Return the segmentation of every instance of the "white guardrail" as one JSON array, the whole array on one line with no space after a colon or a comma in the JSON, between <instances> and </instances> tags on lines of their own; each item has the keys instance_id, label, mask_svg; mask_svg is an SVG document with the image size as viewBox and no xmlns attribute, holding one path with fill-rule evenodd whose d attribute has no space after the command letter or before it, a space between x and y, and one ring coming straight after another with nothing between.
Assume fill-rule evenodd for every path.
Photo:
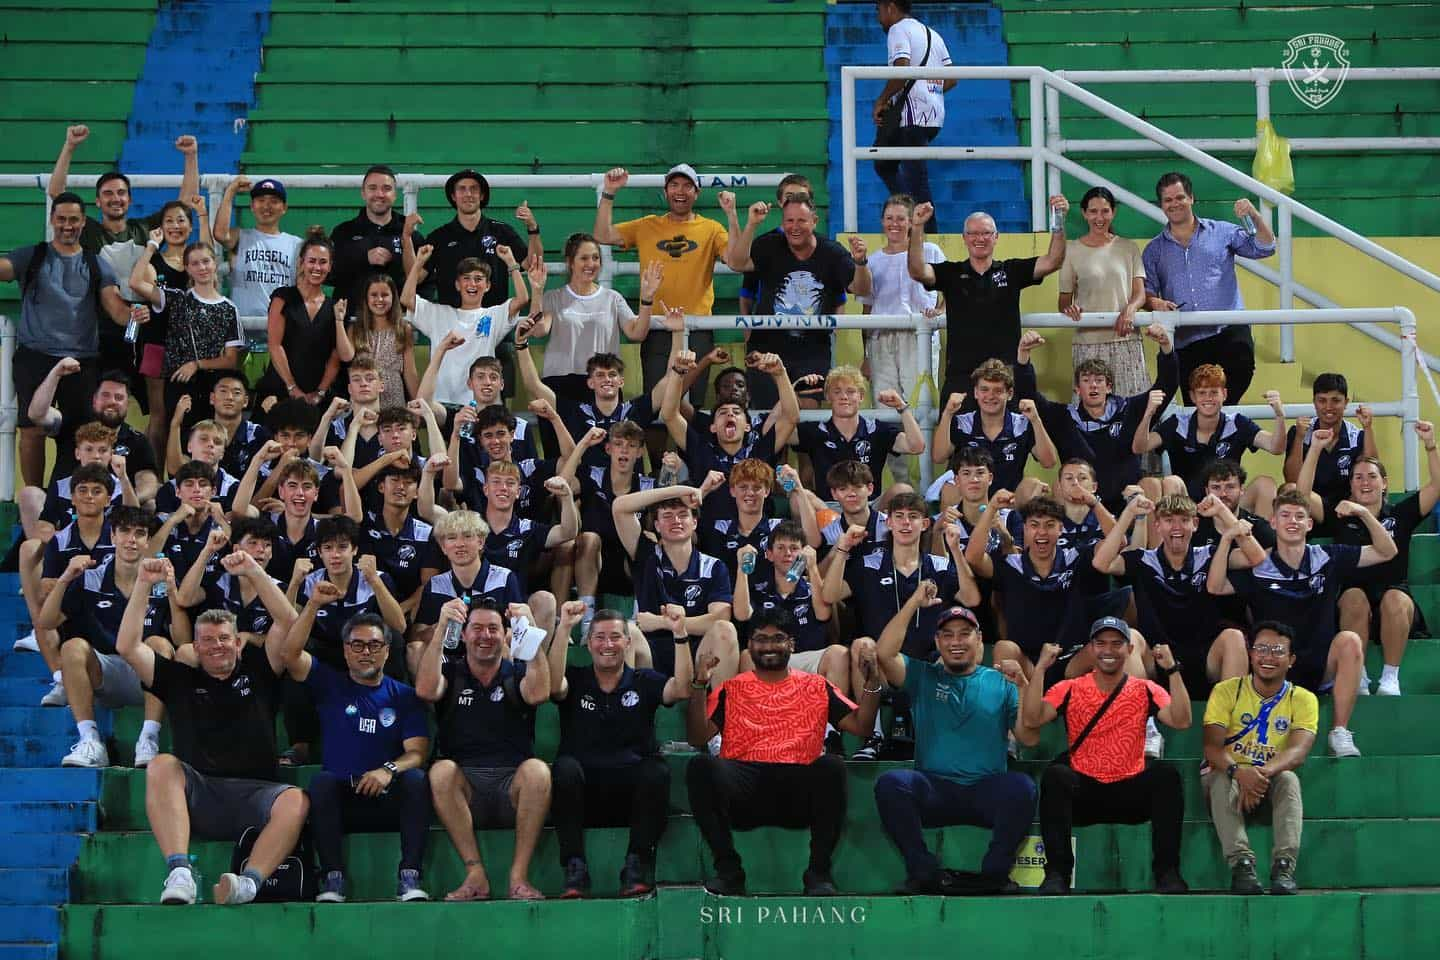
<instances>
[{"instance_id":1,"label":"white guardrail","mask_svg":"<svg viewBox=\"0 0 1440 960\"><path fill-rule=\"evenodd\" d=\"M1255 261L1237 258L1238 266L1277 286L1281 310L1292 309L1296 297L1318 308L1339 309L1340 305L1294 279L1292 220L1299 219L1432 290L1440 293L1440 277L1384 248L1365 237L1213 157L1194 143L1174 136L1077 85L1076 78L1094 82L1132 81L1166 71L1100 71L1062 74L1039 67L910 67L846 66L841 69L842 115L843 229L858 232L857 161L920 159L955 160L1020 160L1030 164L1032 231L1047 230L1046 197L1060 192L1060 173L1066 173L1086 184L1110 189L1118 201L1163 225L1165 217L1155 204L1089 170L1065 155L1068 145L1060 138L1059 107L1061 94L1138 134L1160 151L1172 153L1259 198L1265 216L1275 208L1278 270ZM1003 80L1028 83L1030 118L1028 144L1011 147L978 146L868 147L857 145L856 79ZM1171 82L1191 82L1219 72L1217 79L1264 81L1267 91L1274 72L1242 71L1172 71ZM1367 80L1440 78L1440 70L1408 68L1392 71L1381 69L1350 70L1349 77ZM1357 330L1399 352L1403 347L1399 337L1370 323L1356 323ZM1281 360L1294 360L1293 336L1288 324L1281 324ZM1403 144L1404 138L1392 138L1408 149L1429 149L1423 137ZM1421 353L1428 368L1440 372L1440 360Z\"/></svg>"},{"instance_id":2,"label":"white guardrail","mask_svg":"<svg viewBox=\"0 0 1440 960\"><path fill-rule=\"evenodd\" d=\"M1369 402L1373 415L1402 420L1403 474L1406 490L1419 488L1419 449L1410 427L1420 416L1415 339L1416 321L1412 312L1403 307L1333 310L1298 310L1153 313L1138 314L1139 323L1159 322L1172 332L1176 326L1207 326L1242 323L1255 325L1376 323L1398 325L1402 359L1400 399L1392 401ZM915 334L920 368L914 414L928 438L937 421L939 371L935 368L929 346L931 331L945 328L945 316L930 319L922 314L881 316L833 315L687 316L686 330L797 330L828 333L844 330L900 330ZM0 502L15 499L17 401L12 374L17 329L13 319L0 315ZM1022 326L1036 328L1101 328L1113 326L1116 314L1087 313L1078 324L1059 312L1022 315ZM1255 419L1273 419L1273 413L1266 405L1229 407ZM920 474L925 488L933 481L933 468L928 454L919 455ZM1310 404L1286 404L1287 417L1314 413ZM802 410L802 420L826 420L829 410ZM895 411L884 408L862 411L868 415L887 420L896 417Z\"/></svg>"}]
</instances>

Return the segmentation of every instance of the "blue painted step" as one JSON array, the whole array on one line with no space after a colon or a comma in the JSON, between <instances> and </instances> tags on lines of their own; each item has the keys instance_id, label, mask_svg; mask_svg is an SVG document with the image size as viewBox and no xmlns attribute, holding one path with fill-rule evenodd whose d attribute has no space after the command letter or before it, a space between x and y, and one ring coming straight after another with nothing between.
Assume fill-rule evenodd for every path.
<instances>
[{"instance_id":1,"label":"blue painted step","mask_svg":"<svg viewBox=\"0 0 1440 960\"><path fill-rule=\"evenodd\" d=\"M69 868L47 868L43 869L0 869L0 905L37 904L59 904L67 901L69 894Z\"/></svg>"},{"instance_id":2,"label":"blue painted step","mask_svg":"<svg viewBox=\"0 0 1440 960\"><path fill-rule=\"evenodd\" d=\"M69 708L53 708L10 706L0 708L0 737L23 736L46 738L54 737L59 738L75 735L75 722ZM113 727L112 713L107 710L98 710L97 721L102 736L108 736Z\"/></svg>"},{"instance_id":3,"label":"blue painted step","mask_svg":"<svg viewBox=\"0 0 1440 960\"><path fill-rule=\"evenodd\" d=\"M34 652L12 650L11 646L14 642L15 633L0 632L0 677L46 679L51 678L51 672L40 655ZM28 632L28 626L23 630L17 630L18 634ZM38 706L38 697L35 702Z\"/></svg>"},{"instance_id":4,"label":"blue painted step","mask_svg":"<svg viewBox=\"0 0 1440 960\"><path fill-rule=\"evenodd\" d=\"M13 802L0 802L0 821L15 832L32 834L92 832L98 829L98 803L66 801L55 802L37 801L17 801Z\"/></svg>"},{"instance_id":5,"label":"blue painted step","mask_svg":"<svg viewBox=\"0 0 1440 960\"><path fill-rule=\"evenodd\" d=\"M70 735L62 737L15 737L0 739L0 767L57 767L79 737L72 731Z\"/></svg>"},{"instance_id":6,"label":"blue painted step","mask_svg":"<svg viewBox=\"0 0 1440 960\"><path fill-rule=\"evenodd\" d=\"M55 833L8 833L0 833L0 868L11 868L68 867L76 862L84 837L79 834Z\"/></svg>"},{"instance_id":7,"label":"blue painted step","mask_svg":"<svg viewBox=\"0 0 1440 960\"><path fill-rule=\"evenodd\" d=\"M0 798L11 801L34 800L63 801L93 801L100 794L102 771L93 768L52 768L22 769L9 771L0 782Z\"/></svg>"},{"instance_id":8,"label":"blue painted step","mask_svg":"<svg viewBox=\"0 0 1440 960\"><path fill-rule=\"evenodd\" d=\"M35 905L18 905L14 906L0 906L0 931L14 943L24 943L28 941L49 942L58 941L60 933L60 911L58 907Z\"/></svg>"},{"instance_id":9,"label":"blue painted step","mask_svg":"<svg viewBox=\"0 0 1440 960\"><path fill-rule=\"evenodd\" d=\"M0 960L55 960L58 956L58 945L53 943L0 943Z\"/></svg>"},{"instance_id":10,"label":"blue painted step","mask_svg":"<svg viewBox=\"0 0 1440 960\"><path fill-rule=\"evenodd\" d=\"M52 685L48 676L16 676L5 674L0 676L0 707L39 707L40 700L49 690ZM38 655L30 654L38 659Z\"/></svg>"}]
</instances>

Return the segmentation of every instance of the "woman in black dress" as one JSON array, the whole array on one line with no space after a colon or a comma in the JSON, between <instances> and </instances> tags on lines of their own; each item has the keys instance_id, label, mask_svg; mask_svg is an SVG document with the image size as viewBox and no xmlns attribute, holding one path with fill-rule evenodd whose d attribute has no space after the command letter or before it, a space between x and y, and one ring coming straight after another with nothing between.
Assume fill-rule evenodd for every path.
<instances>
[{"instance_id":1,"label":"woman in black dress","mask_svg":"<svg viewBox=\"0 0 1440 960\"><path fill-rule=\"evenodd\" d=\"M341 361L336 351L337 333L342 332L347 301L326 295L324 284L328 281L333 259L331 243L319 228L312 228L299 251L295 286L276 288L270 303L267 335L270 363L255 389L256 404L271 396L281 399L301 399L314 407L326 400L341 369Z\"/></svg>"}]
</instances>

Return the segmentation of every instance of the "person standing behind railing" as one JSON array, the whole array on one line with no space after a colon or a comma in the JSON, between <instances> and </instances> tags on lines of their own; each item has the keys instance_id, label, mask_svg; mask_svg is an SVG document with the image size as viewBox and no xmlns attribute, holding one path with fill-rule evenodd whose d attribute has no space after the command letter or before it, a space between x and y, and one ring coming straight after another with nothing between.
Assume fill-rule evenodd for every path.
<instances>
[{"instance_id":1,"label":"person standing behind railing","mask_svg":"<svg viewBox=\"0 0 1440 960\"><path fill-rule=\"evenodd\" d=\"M944 93L956 85L956 80L908 80L893 78L888 81L873 105L872 114L876 127L875 145L881 147L924 147L934 140L943 125L945 113ZM887 64L891 66L951 66L950 54L942 37L910 15L911 0L881 0L877 5L877 19L887 35ZM932 200L925 160L881 160L875 162L875 169L891 194L908 193L919 203ZM932 218L930 232L938 232L938 223Z\"/></svg>"},{"instance_id":2,"label":"person standing behind railing","mask_svg":"<svg viewBox=\"0 0 1440 960\"><path fill-rule=\"evenodd\" d=\"M1236 200L1233 211L1247 225L1243 226L1194 216L1194 191L1189 177L1179 172L1165 173L1156 184L1156 195L1168 224L1147 246L1142 257L1149 310L1225 311L1245 309L1234 271L1234 258L1263 259L1275 253L1275 236L1249 199ZM1254 376L1254 340L1248 325L1225 326L1181 327L1176 335L1180 366L1180 384L1185 405L1191 405L1188 385L1191 371L1204 364L1216 364L1224 369L1228 386L1226 404L1238 404Z\"/></svg>"},{"instance_id":3,"label":"person standing behind railing","mask_svg":"<svg viewBox=\"0 0 1440 960\"><path fill-rule=\"evenodd\" d=\"M1111 230L1117 206L1113 194L1102 186L1085 192L1080 208L1089 229L1086 235L1066 243L1066 256L1060 272L1058 310L1078 323L1085 312L1119 313L1112 329L1094 328L1076 330L1072 339L1072 366L1077 369L1087 360L1101 360L1111 369L1113 393L1126 397L1147 391L1149 383L1142 342L1135 329L1135 313L1146 305L1145 272L1139 247L1131 240L1116 236Z\"/></svg>"},{"instance_id":4,"label":"person standing behind railing","mask_svg":"<svg viewBox=\"0 0 1440 960\"><path fill-rule=\"evenodd\" d=\"M280 230L280 221L288 209L287 192L282 182L268 177L253 184L243 175L232 179L225 189L213 220L213 238L216 245L232 255L231 297L242 317L258 317L268 315L273 292L295 283L302 237ZM248 192L254 227L232 229L231 222L235 195L242 190Z\"/></svg>"}]
</instances>

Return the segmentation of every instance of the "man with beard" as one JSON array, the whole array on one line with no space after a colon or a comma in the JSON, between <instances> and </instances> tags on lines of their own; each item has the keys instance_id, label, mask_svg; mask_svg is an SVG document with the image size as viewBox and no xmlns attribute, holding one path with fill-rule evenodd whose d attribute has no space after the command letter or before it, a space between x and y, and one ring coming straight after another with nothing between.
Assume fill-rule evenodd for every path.
<instances>
[{"instance_id":1,"label":"man with beard","mask_svg":"<svg viewBox=\"0 0 1440 960\"><path fill-rule=\"evenodd\" d=\"M655 711L689 698L692 669L689 656L677 656L675 676L667 678L656 671L626 665L632 642L625 615L605 608L595 613L585 640L592 664L565 667L569 631L587 612L581 601L567 601L562 607L558 638L550 650L551 697L560 706L561 742L553 772L553 820L557 829L567 899L589 895L590 877L584 854L583 828L589 826L629 826L630 836L619 885L621 896L639 896L653 891L656 848L666 825L670 778L669 768L657 749L654 725ZM681 609L671 606L666 619L678 648L688 643Z\"/></svg>"},{"instance_id":2,"label":"man with beard","mask_svg":"<svg viewBox=\"0 0 1440 960\"><path fill-rule=\"evenodd\" d=\"M1132 651L1131 629L1117 617L1102 617L1091 626L1089 643L1095 668L1082 676L1066 679L1045 690L1045 675L1062 651L1060 645L1046 642L1025 689L1021 708L1023 724L1034 731L1063 714L1069 748L1067 761L1050 762L1041 778L1040 823L1047 859L1041 895L1068 895L1074 863L1071 841L1072 824L1151 822L1152 866L1157 894L1181 894L1189 890L1180 872L1180 844L1184 802L1182 780L1176 766L1145 762L1146 719L1153 718L1177 730L1190 727L1191 703L1182 673L1168 646L1158 645L1153 649L1157 671L1169 686L1127 676L1126 663Z\"/></svg>"},{"instance_id":3,"label":"man with beard","mask_svg":"<svg viewBox=\"0 0 1440 960\"><path fill-rule=\"evenodd\" d=\"M397 289L403 286L406 271L401 236L405 220L393 210L397 189L395 173L389 166L378 164L370 167L362 178L361 192L364 206L354 219L336 225L331 233L332 255L332 271L330 277L337 298L345 300L349 306L347 322L358 318L369 276L376 274L388 275ZM426 242L424 235L412 233L412 245L419 246Z\"/></svg>"},{"instance_id":4,"label":"man with beard","mask_svg":"<svg viewBox=\"0 0 1440 960\"><path fill-rule=\"evenodd\" d=\"M429 774L435 809L465 868L465 881L445 897L447 901L487 900L492 893L474 831L502 826L515 828L515 848L506 889L509 899L538 900L545 898L528 880L529 865L550 804L551 776L549 767L534 755L535 709L551 696L550 645L569 643L555 631L538 645L530 660L518 662L503 655L521 640L506 627L506 616L514 625L521 617L535 624L530 608L518 602L505 607L478 596L474 604L455 598L439 609L440 626L428 635L417 673L417 691L423 700L436 704L441 758L434 763ZM463 656L453 658L442 640L451 622L463 624Z\"/></svg>"},{"instance_id":5,"label":"man with beard","mask_svg":"<svg viewBox=\"0 0 1440 960\"><path fill-rule=\"evenodd\" d=\"M780 608L763 611L752 619L749 649L755 669L732 677L711 692L708 682L719 658L702 652L696 666L687 717L689 743L701 750L717 734L723 742L718 756L703 754L690 762L686 772L689 797L695 820L711 851L717 875L704 884L714 895L745 895L745 875L731 830L766 825L811 829L810 858L802 879L805 896L834 896L837 892L831 874L831 861L845 815L847 775L843 758L822 752L827 724L861 737L872 730L881 688L874 643L862 637L852 644L853 663L865 681L858 706L839 693L823 676L790 669L789 662L797 627L791 613Z\"/></svg>"},{"instance_id":6,"label":"man with beard","mask_svg":"<svg viewBox=\"0 0 1440 960\"><path fill-rule=\"evenodd\" d=\"M1025 727L1019 718L1018 666L1012 661L1002 665L1004 672L981 665L983 639L976 616L965 607L951 606L940 614L934 634L938 661L917 660L900 652L908 626L921 608L944 604L934 581L925 581L913 592L882 633L877 644L877 660L886 681L910 695L915 726L916 756L914 769L896 769L883 774L875 783L875 797L882 824L906 860L906 893L997 893L1006 890L1014 855L1034 816L1036 793L1034 782L1021 772L1007 772L1007 733L1028 746L1038 742L1038 732ZM945 871L925 844L921 828L966 823L991 828L991 840L978 873Z\"/></svg>"},{"instance_id":7,"label":"man with beard","mask_svg":"<svg viewBox=\"0 0 1440 960\"><path fill-rule=\"evenodd\" d=\"M343 588L327 580L318 580L283 643L284 659L291 678L306 685L319 711L323 742L323 766L307 787L311 803L310 825L320 865L321 885L317 903L345 902L345 885L342 843L346 831L399 830L402 844L395 899L404 902L429 899L419 880L431 810L424 765L429 752L426 712L412 688L385 674L391 643L384 618L367 610L349 619L342 631L345 671L338 670L305 651L320 608L343 599Z\"/></svg>"},{"instance_id":8,"label":"man with beard","mask_svg":"<svg viewBox=\"0 0 1440 960\"><path fill-rule=\"evenodd\" d=\"M68 476L76 466L74 431L85 422L98 421L117 432L111 452L125 458L126 469L142 506L153 500L159 486L157 461L153 447L144 433L133 428L126 421L130 400L127 375L121 370L103 371L90 397L90 410L65 416L58 407L52 406L64 380L81 371L81 363L72 357L63 357L52 366L30 400L28 412L31 420L56 440L56 454L52 477Z\"/></svg>"}]
</instances>

